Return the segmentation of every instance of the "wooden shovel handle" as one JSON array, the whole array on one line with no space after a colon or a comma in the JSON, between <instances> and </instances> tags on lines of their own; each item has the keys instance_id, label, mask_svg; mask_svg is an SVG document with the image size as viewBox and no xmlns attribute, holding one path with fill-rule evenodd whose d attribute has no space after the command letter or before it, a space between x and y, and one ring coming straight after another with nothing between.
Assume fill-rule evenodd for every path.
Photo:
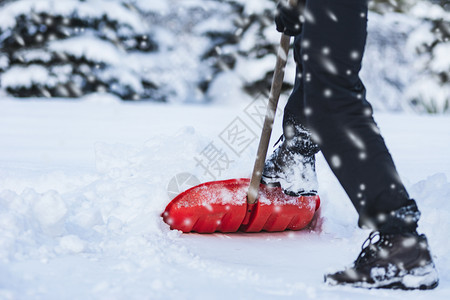
<instances>
[{"instance_id":1,"label":"wooden shovel handle","mask_svg":"<svg viewBox=\"0 0 450 300\"><path fill-rule=\"evenodd\" d=\"M278 51L276 63L269 96L269 100L262 131L250 184L247 196L247 203L252 204L256 203L258 197L259 187L270 140L276 110L281 92L282 84L283 84L284 72L290 46L290 36L282 34ZM297 5L297 0L290 0L289 4L293 7Z\"/></svg>"}]
</instances>

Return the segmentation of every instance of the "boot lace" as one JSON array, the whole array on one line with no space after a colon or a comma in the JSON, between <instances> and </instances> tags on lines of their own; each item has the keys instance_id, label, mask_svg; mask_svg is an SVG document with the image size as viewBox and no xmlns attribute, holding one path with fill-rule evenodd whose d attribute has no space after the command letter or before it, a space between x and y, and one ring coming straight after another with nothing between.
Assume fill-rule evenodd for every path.
<instances>
[{"instance_id":1,"label":"boot lace","mask_svg":"<svg viewBox=\"0 0 450 300\"><path fill-rule=\"evenodd\" d=\"M277 140L273 146L274 147L276 147L279 143L284 141L285 137L284 139L284 135L281 135L279 139Z\"/></svg>"},{"instance_id":2,"label":"boot lace","mask_svg":"<svg viewBox=\"0 0 450 300\"><path fill-rule=\"evenodd\" d=\"M373 258L376 258L376 255L378 251L378 246L382 241L382 235L377 231L372 231L369 236L364 242L361 248L362 250L355 262L355 266L356 265L362 264L370 262Z\"/></svg>"}]
</instances>

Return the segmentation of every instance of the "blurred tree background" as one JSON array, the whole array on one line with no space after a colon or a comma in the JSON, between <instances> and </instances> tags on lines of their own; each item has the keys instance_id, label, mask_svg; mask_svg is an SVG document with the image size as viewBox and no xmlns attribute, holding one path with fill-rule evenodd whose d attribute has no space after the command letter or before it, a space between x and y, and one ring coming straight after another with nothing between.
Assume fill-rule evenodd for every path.
<instances>
[{"instance_id":1,"label":"blurred tree background","mask_svg":"<svg viewBox=\"0 0 450 300\"><path fill-rule=\"evenodd\" d=\"M18 97L48 97L75 98L95 92L114 94L124 100L142 100L172 102L225 103L244 101L256 94L268 92L279 35L274 29L273 20L276 0L167 0L163 1L123 0L0 0L0 94ZM375 0L370 2L369 35L362 76L368 88L370 100L376 109L394 111L410 111L432 113L449 113L450 91L450 0ZM291 58L287 68L284 90L288 93L294 79L295 66Z\"/></svg>"}]
</instances>

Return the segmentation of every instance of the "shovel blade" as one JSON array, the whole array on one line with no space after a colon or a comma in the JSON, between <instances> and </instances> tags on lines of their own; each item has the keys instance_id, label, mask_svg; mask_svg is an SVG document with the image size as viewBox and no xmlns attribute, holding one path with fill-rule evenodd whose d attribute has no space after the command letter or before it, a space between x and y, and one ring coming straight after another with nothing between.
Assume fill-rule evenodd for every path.
<instances>
[{"instance_id":1,"label":"shovel blade","mask_svg":"<svg viewBox=\"0 0 450 300\"><path fill-rule=\"evenodd\" d=\"M163 218L166 223L170 225L171 229L176 229L185 232L189 232L193 231L201 233L224 232L236 232L239 228L245 216L247 207L246 196L248 185L248 180L231 179L231 180L207 182L196 186L183 192L173 199L167 206L163 214Z\"/></svg>"},{"instance_id":2,"label":"shovel blade","mask_svg":"<svg viewBox=\"0 0 450 300\"><path fill-rule=\"evenodd\" d=\"M169 203L162 215L163 219L172 229L176 229L186 233L191 232L205 233L222 232L226 233L240 231L249 232L270 231L299 230L305 227L312 219L320 204L319 196L295 197L285 195L280 187L268 187L261 184L257 204L247 205L247 192L250 183L250 179L230 179L232 180L217 181L204 183L187 190L180 194Z\"/></svg>"}]
</instances>

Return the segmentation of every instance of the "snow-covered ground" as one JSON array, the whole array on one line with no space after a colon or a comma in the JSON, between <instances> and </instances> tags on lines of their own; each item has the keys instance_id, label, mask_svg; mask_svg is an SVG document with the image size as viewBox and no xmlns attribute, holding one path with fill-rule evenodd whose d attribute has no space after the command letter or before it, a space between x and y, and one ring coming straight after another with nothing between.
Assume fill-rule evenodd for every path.
<instances>
[{"instance_id":1,"label":"snow-covered ground","mask_svg":"<svg viewBox=\"0 0 450 300\"><path fill-rule=\"evenodd\" d=\"M315 298L321 299L450 299L450 181L450 118L409 115L378 114L376 118L405 183L422 210L420 230L427 234L440 274L440 285L436 290L424 292L384 291L327 287L322 282L324 273L347 265L355 259L368 232L357 229L354 209L321 156L318 157L318 173L322 203L321 216L322 226L298 232L243 234L183 234L169 229L159 216L169 201L168 184L175 175L188 172L205 181L207 177L196 161L208 146L214 145L232 160L218 178L246 177L250 174L257 142L252 139L239 155L228 149L222 133L232 124L243 123L259 134L256 125L245 112L245 106L189 106L123 102L98 95L79 101L21 100L1 99L0 104L0 299L295 299ZM276 141L281 131L277 125L272 139Z\"/></svg>"}]
</instances>

